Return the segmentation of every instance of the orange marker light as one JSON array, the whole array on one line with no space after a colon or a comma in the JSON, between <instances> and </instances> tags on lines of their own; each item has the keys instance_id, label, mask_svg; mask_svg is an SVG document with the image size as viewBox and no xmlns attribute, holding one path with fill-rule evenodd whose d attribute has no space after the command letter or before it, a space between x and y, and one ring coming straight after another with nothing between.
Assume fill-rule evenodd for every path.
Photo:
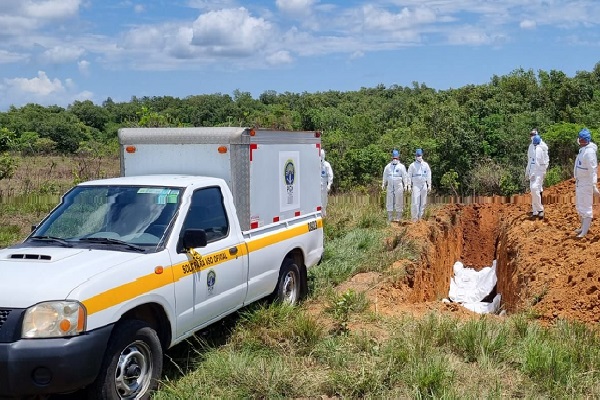
<instances>
[{"instance_id":1,"label":"orange marker light","mask_svg":"<svg viewBox=\"0 0 600 400\"><path fill-rule=\"evenodd\" d=\"M219 146L218 149L218 153L221 154L226 154L227 152L227 147L225 146Z\"/></svg>"},{"instance_id":2,"label":"orange marker light","mask_svg":"<svg viewBox=\"0 0 600 400\"><path fill-rule=\"evenodd\" d=\"M156 266L154 271L156 275L157 274L161 274L165 271L164 270L163 266Z\"/></svg>"},{"instance_id":3,"label":"orange marker light","mask_svg":"<svg viewBox=\"0 0 600 400\"><path fill-rule=\"evenodd\" d=\"M59 325L61 330L64 332L68 332L70 330L71 326L71 324L69 320L63 319L60 323Z\"/></svg>"},{"instance_id":4,"label":"orange marker light","mask_svg":"<svg viewBox=\"0 0 600 400\"><path fill-rule=\"evenodd\" d=\"M78 316L77 326L77 330L78 332L82 332L85 328L85 322L86 318L85 311L83 307L79 307Z\"/></svg>"},{"instance_id":5,"label":"orange marker light","mask_svg":"<svg viewBox=\"0 0 600 400\"><path fill-rule=\"evenodd\" d=\"M125 152L132 154L136 152L136 147L134 146L127 146L125 150L127 151Z\"/></svg>"},{"instance_id":6,"label":"orange marker light","mask_svg":"<svg viewBox=\"0 0 600 400\"><path fill-rule=\"evenodd\" d=\"M250 136L255 136L256 133L254 129L251 129L249 133Z\"/></svg>"}]
</instances>

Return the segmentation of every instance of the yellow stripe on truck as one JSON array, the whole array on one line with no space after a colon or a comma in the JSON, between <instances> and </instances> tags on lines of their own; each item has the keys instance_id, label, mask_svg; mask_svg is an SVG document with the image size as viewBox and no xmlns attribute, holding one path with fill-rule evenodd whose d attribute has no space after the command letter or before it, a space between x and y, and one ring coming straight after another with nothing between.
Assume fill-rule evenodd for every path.
<instances>
[{"instance_id":1,"label":"yellow stripe on truck","mask_svg":"<svg viewBox=\"0 0 600 400\"><path fill-rule=\"evenodd\" d=\"M237 244L238 254L232 257L229 253L229 248L202 256L203 264L197 265L193 259L189 261L173 265L169 268L165 268L162 274L154 273L139 277L134 281L109 289L83 301L89 315L109 308L139 296L150 291L169 285L192 273L199 272L227 261L235 257L239 257L264 248L270 245L302 235L310 231L308 224L303 224L288 230L276 233L257 239L249 239L247 251L244 243ZM323 227L322 219L318 219L315 224L319 228Z\"/></svg>"},{"instance_id":2,"label":"yellow stripe on truck","mask_svg":"<svg viewBox=\"0 0 600 400\"><path fill-rule=\"evenodd\" d=\"M233 257L229 255L229 249L222 250L202 256L201 261L197 262L195 259L177 264L165 269L162 274L151 274L140 277L134 281L111 289L101 293L83 302L89 314L97 312L138 296L144 293L167 285L177 281L188 274L199 272L232 259ZM241 256L247 252L241 248L245 247L243 243L236 245Z\"/></svg>"}]
</instances>

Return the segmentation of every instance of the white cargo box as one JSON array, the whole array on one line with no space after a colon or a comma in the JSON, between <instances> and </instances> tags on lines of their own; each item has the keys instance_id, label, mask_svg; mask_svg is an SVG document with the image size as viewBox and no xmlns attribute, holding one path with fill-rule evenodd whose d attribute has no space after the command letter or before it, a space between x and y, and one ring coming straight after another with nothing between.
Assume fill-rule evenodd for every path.
<instances>
[{"instance_id":1,"label":"white cargo box","mask_svg":"<svg viewBox=\"0 0 600 400\"><path fill-rule=\"evenodd\" d=\"M239 127L199 127L195 128L120 128L118 135L121 146L121 175L134 176L158 174L173 174L216 177L225 180L231 189L241 227L245 231L303 215L321 211L320 184L320 132L296 132L255 129Z\"/></svg>"}]
</instances>

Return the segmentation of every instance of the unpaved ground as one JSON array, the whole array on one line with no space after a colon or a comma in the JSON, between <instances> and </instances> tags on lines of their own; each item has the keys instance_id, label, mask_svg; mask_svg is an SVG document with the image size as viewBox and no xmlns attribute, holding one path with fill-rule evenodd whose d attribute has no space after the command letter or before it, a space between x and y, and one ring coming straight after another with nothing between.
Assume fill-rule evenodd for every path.
<instances>
[{"instance_id":1,"label":"unpaved ground","mask_svg":"<svg viewBox=\"0 0 600 400\"><path fill-rule=\"evenodd\" d=\"M515 204L490 204L448 205L441 208L428 220L414 223L406 222L394 227L398 235L413 241L423 249L422 258L416 262L400 259L393 265L398 271L406 269L407 273L396 278L372 273L358 275L338 289L365 289L375 311L387 315L421 315L432 310L447 312L463 317L478 316L455 304L445 304L440 301L447 296L454 263L459 260L466 266L477 269L491 265L496 258L498 279L497 291L502 295L502 307L508 314L526 310L537 316L542 323L552 323L561 318L595 325L600 320L600 245L600 221L595 219L587 236L581 240L572 232L579 224L574 203L574 180L568 180L545 190L543 196L546 218L542 220L530 220L530 195L512 198ZM595 198L594 215L600 215L600 206Z\"/></svg>"}]
</instances>

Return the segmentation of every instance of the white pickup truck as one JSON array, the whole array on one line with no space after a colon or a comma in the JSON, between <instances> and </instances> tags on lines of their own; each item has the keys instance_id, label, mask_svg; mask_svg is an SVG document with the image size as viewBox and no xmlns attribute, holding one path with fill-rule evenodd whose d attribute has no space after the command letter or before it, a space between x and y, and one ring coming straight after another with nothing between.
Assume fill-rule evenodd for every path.
<instances>
[{"instance_id":1,"label":"white pickup truck","mask_svg":"<svg viewBox=\"0 0 600 400\"><path fill-rule=\"evenodd\" d=\"M324 251L320 193L320 132L287 132L229 127L225 128L129 128L119 130L122 177L81 183L66 193L59 204L23 242L0 251L0 397L19 397L71 392L84 388L91 399L123 399L146 398L156 389L161 375L164 351L225 316L254 301L268 296L295 304L307 291L307 269L318 263Z\"/></svg>"}]
</instances>

